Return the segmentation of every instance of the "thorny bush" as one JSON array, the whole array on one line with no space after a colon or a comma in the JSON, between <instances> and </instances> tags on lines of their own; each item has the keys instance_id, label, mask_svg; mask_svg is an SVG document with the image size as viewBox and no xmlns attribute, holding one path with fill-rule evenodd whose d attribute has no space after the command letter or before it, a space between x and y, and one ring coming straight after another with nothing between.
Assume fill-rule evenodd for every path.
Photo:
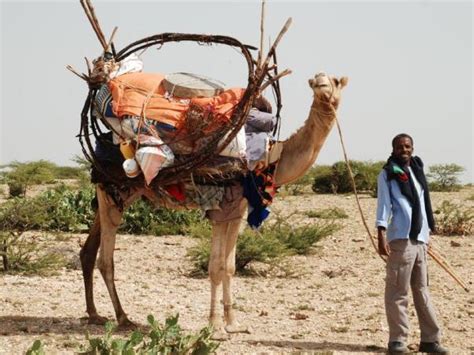
<instances>
[{"instance_id":1,"label":"thorny bush","mask_svg":"<svg viewBox=\"0 0 474 355\"><path fill-rule=\"evenodd\" d=\"M435 212L436 229L438 234L447 236L460 235L468 235L472 233L474 229L474 208L453 203L445 200Z\"/></svg>"}]
</instances>

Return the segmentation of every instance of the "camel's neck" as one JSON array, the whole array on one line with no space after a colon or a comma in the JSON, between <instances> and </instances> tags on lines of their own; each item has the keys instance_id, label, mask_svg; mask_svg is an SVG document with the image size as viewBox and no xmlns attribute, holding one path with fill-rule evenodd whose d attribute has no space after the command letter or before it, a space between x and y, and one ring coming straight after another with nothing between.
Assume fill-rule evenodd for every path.
<instances>
[{"instance_id":1,"label":"camel's neck","mask_svg":"<svg viewBox=\"0 0 474 355\"><path fill-rule=\"evenodd\" d=\"M278 163L275 178L276 185L279 186L292 182L303 176L308 169L313 165L335 121L336 117L335 110L327 104L319 101L315 98L311 107L309 115L303 126L299 129L287 140L283 144L283 148L280 159Z\"/></svg>"}]
</instances>

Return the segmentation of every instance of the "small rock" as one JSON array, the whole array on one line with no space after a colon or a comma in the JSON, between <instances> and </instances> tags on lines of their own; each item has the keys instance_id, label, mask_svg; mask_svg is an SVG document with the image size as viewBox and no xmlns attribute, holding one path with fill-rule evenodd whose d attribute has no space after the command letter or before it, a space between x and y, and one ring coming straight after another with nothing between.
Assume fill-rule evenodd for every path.
<instances>
[{"instance_id":1,"label":"small rock","mask_svg":"<svg viewBox=\"0 0 474 355\"><path fill-rule=\"evenodd\" d=\"M289 318L296 320L305 320L309 318L309 316L305 314L301 313L295 313Z\"/></svg>"},{"instance_id":2,"label":"small rock","mask_svg":"<svg viewBox=\"0 0 474 355\"><path fill-rule=\"evenodd\" d=\"M461 243L455 241L451 241L450 244L452 247L460 247L461 245Z\"/></svg>"},{"instance_id":3,"label":"small rock","mask_svg":"<svg viewBox=\"0 0 474 355\"><path fill-rule=\"evenodd\" d=\"M259 314L259 316L268 316L268 311L264 310L261 310Z\"/></svg>"}]
</instances>

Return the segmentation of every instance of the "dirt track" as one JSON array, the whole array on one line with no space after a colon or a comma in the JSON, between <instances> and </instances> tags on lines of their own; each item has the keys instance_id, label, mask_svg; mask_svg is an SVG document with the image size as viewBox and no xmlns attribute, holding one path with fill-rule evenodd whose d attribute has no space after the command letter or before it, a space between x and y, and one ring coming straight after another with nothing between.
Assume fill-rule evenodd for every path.
<instances>
[{"instance_id":1,"label":"dirt track","mask_svg":"<svg viewBox=\"0 0 474 355\"><path fill-rule=\"evenodd\" d=\"M368 240L352 196L323 196L310 194L296 197L277 198L272 208L287 213L297 210L302 211L340 206L350 217L340 220L344 228L322 242L314 255L289 258L286 267L294 275L285 278L273 276L236 277L233 288L235 305L240 322L251 327L252 333L233 335L230 340L221 343L217 353L257 353L322 352L329 354L385 352L387 333L383 302L384 264L374 251ZM197 330L206 325L209 303L209 284L207 280L188 277L192 265L186 257L186 249L196 242L190 238L179 236L157 237L120 235L115 256L117 288L123 305L130 318L138 323L145 324L147 315L152 314L162 322L167 315L179 312L181 325L187 330ZM86 315L81 273L79 269L63 269L56 276L46 277L0 276L0 354L21 354L37 339L42 339L47 354L73 353L84 340L86 330L97 337L104 328L82 324L80 318ZM444 333L443 342L451 350L451 354L468 354L474 352L474 295L466 293L443 271L431 261L430 268L431 292ZM464 280L472 286L474 279L474 236L448 238L434 236L434 242ZM79 242L87 236L82 234L49 238L56 241L52 247L76 260L79 249ZM100 274L95 272L95 291L97 308L102 315L113 318L113 310ZM454 194L433 193L434 206L447 199L472 205L474 201L466 199L474 193L474 188ZM420 337L412 303L410 308L411 330L410 345L414 351ZM372 227L376 200L365 196L362 201L364 211Z\"/></svg>"}]
</instances>

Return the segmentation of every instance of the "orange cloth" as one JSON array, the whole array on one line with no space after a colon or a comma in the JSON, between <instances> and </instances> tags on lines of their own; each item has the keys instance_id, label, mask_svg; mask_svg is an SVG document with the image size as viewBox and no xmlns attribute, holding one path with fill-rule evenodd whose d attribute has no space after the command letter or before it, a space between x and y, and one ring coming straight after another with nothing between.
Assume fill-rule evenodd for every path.
<instances>
[{"instance_id":1,"label":"orange cloth","mask_svg":"<svg viewBox=\"0 0 474 355\"><path fill-rule=\"evenodd\" d=\"M191 99L189 104L180 102L179 98L171 99L164 98L165 90L161 84L164 76L160 74L146 73L139 72L126 74L117 77L109 81L108 85L113 99L112 106L112 110L117 117L123 117L124 115L139 116L169 124L178 129L183 125L189 105L194 104L199 106L208 111L213 113L213 117L220 121L228 121L232 115L234 108L242 98L245 90L241 88L236 88L228 89L218 96L207 98L195 98Z\"/></svg>"}]
</instances>

